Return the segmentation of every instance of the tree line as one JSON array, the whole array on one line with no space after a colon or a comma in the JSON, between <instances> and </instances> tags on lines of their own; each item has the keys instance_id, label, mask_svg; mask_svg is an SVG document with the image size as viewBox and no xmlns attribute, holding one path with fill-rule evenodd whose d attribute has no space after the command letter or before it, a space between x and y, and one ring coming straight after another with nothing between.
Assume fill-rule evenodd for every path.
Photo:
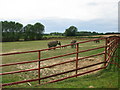
<instances>
[{"instance_id":1,"label":"tree line","mask_svg":"<svg viewBox=\"0 0 120 90\"><path fill-rule=\"evenodd\" d=\"M93 32L87 31L78 31L77 27L73 26L70 26L70 27L66 29L64 33L60 33L56 32L50 33L50 35L56 35L61 36L59 35L66 36L85 36L98 35L104 35L104 33Z\"/></svg>"},{"instance_id":2,"label":"tree line","mask_svg":"<svg viewBox=\"0 0 120 90\"><path fill-rule=\"evenodd\" d=\"M70 26L70 27L66 29L64 33L60 33L56 32L50 33L50 35L56 35L61 36L59 35L66 36L86 36L99 35L103 35L116 34L120 34L119 32L110 32L104 33L100 33L93 31L94 32L86 31L78 31L77 27L73 26Z\"/></svg>"},{"instance_id":3,"label":"tree line","mask_svg":"<svg viewBox=\"0 0 120 90\"><path fill-rule=\"evenodd\" d=\"M33 40L38 40L42 39L42 37L44 30L44 25L43 25L40 23L35 23L34 25L30 24L28 24L25 26L24 27L21 23L10 21L11 22L5 21L0 22L2 23L2 41L4 42L15 41L19 41L21 39L22 40L23 38L24 41Z\"/></svg>"},{"instance_id":4,"label":"tree line","mask_svg":"<svg viewBox=\"0 0 120 90\"><path fill-rule=\"evenodd\" d=\"M70 28L65 29L64 33L55 32L48 34L44 34L45 29L45 26L42 24L38 22L33 25L32 24L28 24L25 26L24 27L21 23L12 21L1 21L2 25L2 40L3 42L16 41L22 40L26 41L33 40L40 40L45 38L41 38L44 36L42 35L51 35L55 36L53 35L60 36L84 36L99 35L114 34L120 34L120 33L116 33L112 32L106 33L90 32L86 31L78 31L77 27L73 26L68 27Z\"/></svg>"}]
</instances>

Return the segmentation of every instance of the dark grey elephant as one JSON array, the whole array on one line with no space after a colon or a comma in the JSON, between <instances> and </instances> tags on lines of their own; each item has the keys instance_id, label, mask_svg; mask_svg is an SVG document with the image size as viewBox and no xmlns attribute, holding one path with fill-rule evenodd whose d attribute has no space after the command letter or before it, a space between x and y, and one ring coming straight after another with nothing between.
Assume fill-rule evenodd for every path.
<instances>
[{"instance_id":1,"label":"dark grey elephant","mask_svg":"<svg viewBox=\"0 0 120 90\"><path fill-rule=\"evenodd\" d=\"M61 45L61 42L59 41L52 41L48 43L48 48L55 47L58 45L62 46Z\"/></svg>"},{"instance_id":2,"label":"dark grey elephant","mask_svg":"<svg viewBox=\"0 0 120 90\"><path fill-rule=\"evenodd\" d=\"M76 44L73 44L77 42L76 40L72 40L71 43L72 44L74 45L71 45L71 48L76 48Z\"/></svg>"},{"instance_id":3,"label":"dark grey elephant","mask_svg":"<svg viewBox=\"0 0 120 90\"><path fill-rule=\"evenodd\" d=\"M96 43L100 43L100 40L95 40L94 42Z\"/></svg>"}]
</instances>

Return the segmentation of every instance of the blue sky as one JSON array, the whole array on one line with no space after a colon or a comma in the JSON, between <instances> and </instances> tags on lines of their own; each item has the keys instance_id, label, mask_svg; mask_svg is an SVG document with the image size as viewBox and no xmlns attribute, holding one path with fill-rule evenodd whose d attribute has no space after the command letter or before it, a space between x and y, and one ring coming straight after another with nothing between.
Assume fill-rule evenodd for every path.
<instances>
[{"instance_id":1,"label":"blue sky","mask_svg":"<svg viewBox=\"0 0 120 90\"><path fill-rule=\"evenodd\" d=\"M24 26L28 24L33 24L37 22L38 22L42 23L45 27L45 33L56 32L63 32L72 25L77 27L79 31L87 31L106 32L117 32L118 30L118 1L120 0L0 0L0 13L1 11L0 17L0 21L4 21L5 20L10 21L14 21L22 23Z\"/></svg>"}]
</instances>

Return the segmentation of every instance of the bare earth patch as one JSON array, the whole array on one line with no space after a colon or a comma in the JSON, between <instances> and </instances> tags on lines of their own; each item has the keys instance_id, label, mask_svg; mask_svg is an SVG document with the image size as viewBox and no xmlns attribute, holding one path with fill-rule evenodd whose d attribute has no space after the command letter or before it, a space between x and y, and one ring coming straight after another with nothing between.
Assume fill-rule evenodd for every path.
<instances>
[{"instance_id":1,"label":"bare earth patch","mask_svg":"<svg viewBox=\"0 0 120 90\"><path fill-rule=\"evenodd\" d=\"M71 62L69 63L68 63L56 66L49 68L45 68L40 70L41 77L43 77L55 74L62 72L68 71L76 68L76 62ZM94 58L90 58L79 60L78 64L78 68L81 67L82 67L94 64L100 62L101 62L102 58L103 57L98 57ZM75 57L71 57L71 58L51 59L52 60L42 61L41 63L41 67L47 66L55 64L62 62L73 60L75 59ZM28 63L30 64L21 65L17 65L17 68L21 70L30 69L38 68L38 63ZM29 79L33 78L31 79L35 78L34 79L38 77L38 71L36 70L37 71L33 71L25 72L25 74L22 74L22 78L23 76L25 79ZM43 82L49 81L52 80L58 79L69 76L74 75L75 75L75 71L70 73L69 73L53 77L43 80ZM91 67L80 70L78 70L78 73L82 73L88 71L93 70L97 68L99 68L103 65L101 64L99 65L98 65ZM94 73L98 72L96 71L94 72L92 73ZM79 58L81 58L80 56Z\"/></svg>"}]
</instances>

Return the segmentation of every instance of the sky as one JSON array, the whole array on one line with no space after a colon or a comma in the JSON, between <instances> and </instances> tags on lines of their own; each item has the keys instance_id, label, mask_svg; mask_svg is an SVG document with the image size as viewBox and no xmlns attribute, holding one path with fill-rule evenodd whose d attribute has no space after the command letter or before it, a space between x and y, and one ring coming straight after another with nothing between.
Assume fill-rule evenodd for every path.
<instances>
[{"instance_id":1,"label":"sky","mask_svg":"<svg viewBox=\"0 0 120 90\"><path fill-rule=\"evenodd\" d=\"M102 33L109 32L118 32L118 4L119 0L0 0L0 21L5 21L5 20L9 21L13 21L21 23L25 26L25 25L30 24L35 24L37 21L45 26L45 32L43 33L59 32L63 32L68 28L71 26L74 26L78 28L78 31L87 31L104 32Z\"/></svg>"}]
</instances>

